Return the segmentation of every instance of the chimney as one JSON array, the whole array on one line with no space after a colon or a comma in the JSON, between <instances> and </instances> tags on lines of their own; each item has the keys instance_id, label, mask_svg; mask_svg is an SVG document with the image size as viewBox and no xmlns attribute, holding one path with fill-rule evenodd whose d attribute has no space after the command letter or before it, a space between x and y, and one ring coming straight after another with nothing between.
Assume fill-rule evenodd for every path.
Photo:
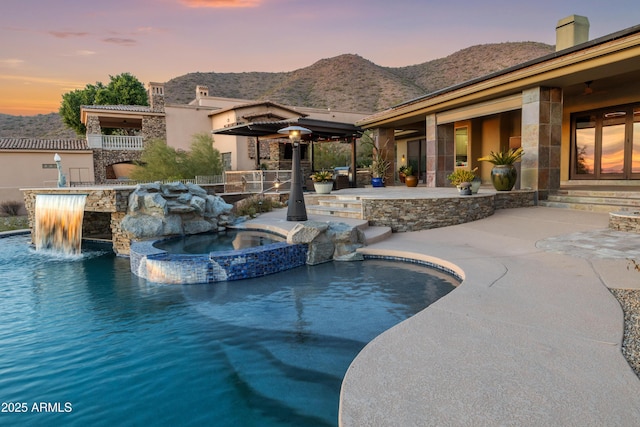
<instances>
[{"instance_id":1,"label":"chimney","mask_svg":"<svg viewBox=\"0 0 640 427\"><path fill-rule=\"evenodd\" d=\"M151 82L148 85L148 92L149 104L152 112L165 112L164 84Z\"/></svg>"},{"instance_id":2,"label":"chimney","mask_svg":"<svg viewBox=\"0 0 640 427\"><path fill-rule=\"evenodd\" d=\"M204 97L208 97L209 95L209 91L207 86L199 85L197 86L196 87L196 100L199 100Z\"/></svg>"},{"instance_id":3,"label":"chimney","mask_svg":"<svg viewBox=\"0 0 640 427\"><path fill-rule=\"evenodd\" d=\"M558 21L556 28L556 51L558 51L569 48L588 41L589 39L589 26L590 26L588 18L580 15L572 15Z\"/></svg>"}]
</instances>

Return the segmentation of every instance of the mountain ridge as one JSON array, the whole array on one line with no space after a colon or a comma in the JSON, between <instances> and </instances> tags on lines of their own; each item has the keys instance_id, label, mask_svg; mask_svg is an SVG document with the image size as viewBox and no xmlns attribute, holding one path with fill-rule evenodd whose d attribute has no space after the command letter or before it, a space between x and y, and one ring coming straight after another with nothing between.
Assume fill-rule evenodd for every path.
<instances>
[{"instance_id":1,"label":"mountain ridge","mask_svg":"<svg viewBox=\"0 0 640 427\"><path fill-rule=\"evenodd\" d=\"M439 90L474 79L544 56L555 51L552 45L536 42L506 42L500 43L476 45L458 51L446 57L403 67L388 67L380 66L356 54L345 54L319 60L309 66L287 72L252 72L230 73L202 72L188 73L165 81L166 104L186 104L194 99L196 86L203 85L208 87L210 96L255 100L267 100L280 103L285 105L372 113ZM75 133L64 126L57 113L34 116L15 116L0 114L0 137L47 138L76 138Z\"/></svg>"}]
</instances>

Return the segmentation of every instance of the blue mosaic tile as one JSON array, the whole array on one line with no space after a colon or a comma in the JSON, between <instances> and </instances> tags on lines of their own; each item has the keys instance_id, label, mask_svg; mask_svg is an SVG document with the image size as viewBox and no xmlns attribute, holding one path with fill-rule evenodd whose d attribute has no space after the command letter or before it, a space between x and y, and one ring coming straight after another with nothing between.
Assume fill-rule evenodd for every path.
<instances>
[{"instance_id":1,"label":"blue mosaic tile","mask_svg":"<svg viewBox=\"0 0 640 427\"><path fill-rule=\"evenodd\" d=\"M148 279L152 276L155 280L164 283L213 283L219 281L230 281L258 277L283 271L306 264L308 246L303 244L290 245L285 242L279 242L263 246L234 250L215 252L197 255L179 254L170 254L155 247L156 241L135 242L131 246L130 263L132 272L141 277ZM149 267L154 270L151 274Z\"/></svg>"}]
</instances>

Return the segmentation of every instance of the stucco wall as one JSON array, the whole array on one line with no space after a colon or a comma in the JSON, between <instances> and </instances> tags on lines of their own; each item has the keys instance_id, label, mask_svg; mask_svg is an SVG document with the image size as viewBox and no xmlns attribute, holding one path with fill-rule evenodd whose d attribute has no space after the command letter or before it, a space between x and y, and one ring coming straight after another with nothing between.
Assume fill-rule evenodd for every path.
<instances>
[{"instance_id":1,"label":"stucco wall","mask_svg":"<svg viewBox=\"0 0 640 427\"><path fill-rule=\"evenodd\" d=\"M57 168L43 168L43 164L55 165L53 158L56 152L10 151L3 151L0 157L0 201L22 201L23 195L19 188L57 187L58 173ZM81 172L80 178L88 177L93 182L94 171L92 153L88 151L78 152L66 152L60 151L62 169L67 178L67 183Z\"/></svg>"},{"instance_id":2,"label":"stucco wall","mask_svg":"<svg viewBox=\"0 0 640 427\"><path fill-rule=\"evenodd\" d=\"M168 145L177 149L189 150L194 135L202 133L210 135L211 130L211 121L207 114L211 113L212 109L192 106L176 106L168 105L165 107L166 119L166 130L167 132L166 141Z\"/></svg>"}]
</instances>

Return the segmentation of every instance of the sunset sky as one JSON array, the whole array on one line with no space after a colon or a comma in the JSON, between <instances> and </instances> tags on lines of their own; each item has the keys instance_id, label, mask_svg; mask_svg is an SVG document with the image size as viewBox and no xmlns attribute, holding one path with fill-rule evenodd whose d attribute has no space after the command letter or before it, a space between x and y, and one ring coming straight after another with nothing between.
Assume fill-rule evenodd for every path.
<instances>
[{"instance_id":1,"label":"sunset sky","mask_svg":"<svg viewBox=\"0 0 640 427\"><path fill-rule=\"evenodd\" d=\"M572 14L587 16L591 24L590 39L640 24L640 10L636 0L619 0L614 3L589 0L484 0L452 0L446 1L414 0L58 0L1 0L0 8L0 113L20 115L47 113L58 110L62 94L98 81L108 84L109 76L129 72L146 85L150 81L162 82L190 72L291 71L312 65L316 61L346 53L357 54L379 65L397 67L420 63L443 57L472 45L512 41L533 41L555 44L555 26L558 20Z\"/></svg>"}]
</instances>

